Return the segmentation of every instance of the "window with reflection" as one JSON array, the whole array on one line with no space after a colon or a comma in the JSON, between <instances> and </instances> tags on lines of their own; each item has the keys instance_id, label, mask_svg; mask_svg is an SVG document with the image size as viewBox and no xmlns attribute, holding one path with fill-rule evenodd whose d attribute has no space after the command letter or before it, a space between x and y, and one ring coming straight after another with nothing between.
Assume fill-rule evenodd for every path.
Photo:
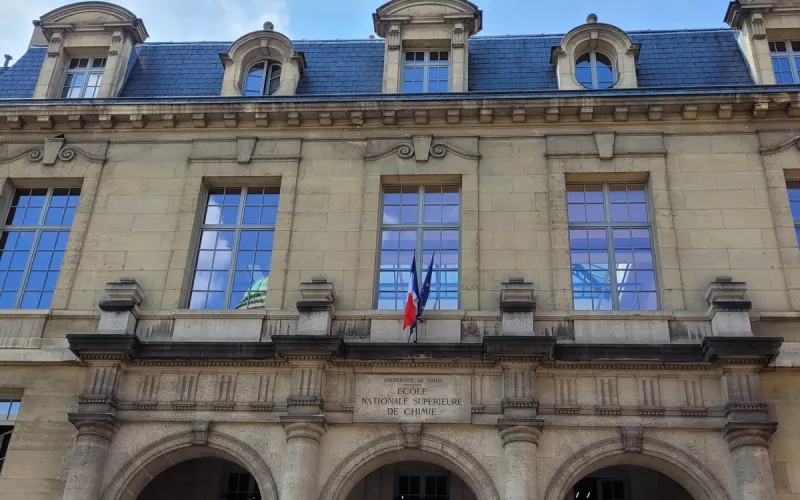
<instances>
[{"instance_id":1,"label":"window with reflection","mask_svg":"<svg viewBox=\"0 0 800 500\"><path fill-rule=\"evenodd\" d=\"M80 192L80 188L31 188L15 190L0 238L0 309L49 309L69 237L70 230L77 208Z\"/></svg>"},{"instance_id":2,"label":"window with reflection","mask_svg":"<svg viewBox=\"0 0 800 500\"><path fill-rule=\"evenodd\" d=\"M575 70L575 76L577 81L586 88L593 89L606 89L612 87L615 81L615 76L611 58L603 53L596 51L590 51L579 56L576 61Z\"/></svg>"},{"instance_id":3,"label":"window with reflection","mask_svg":"<svg viewBox=\"0 0 800 500\"><path fill-rule=\"evenodd\" d=\"M777 84L787 84L800 83L800 45L800 41L770 41L769 46L775 78Z\"/></svg>"},{"instance_id":4,"label":"window with reflection","mask_svg":"<svg viewBox=\"0 0 800 500\"><path fill-rule=\"evenodd\" d=\"M574 308L578 310L655 310L659 307L652 237L652 230L645 185L641 183L600 183L594 184L567 184L567 193L572 283Z\"/></svg>"},{"instance_id":5,"label":"window with reflection","mask_svg":"<svg viewBox=\"0 0 800 500\"><path fill-rule=\"evenodd\" d=\"M794 221L796 237L800 243L800 181L786 181L787 188L791 211L791 212Z\"/></svg>"},{"instance_id":6,"label":"window with reflection","mask_svg":"<svg viewBox=\"0 0 800 500\"><path fill-rule=\"evenodd\" d=\"M403 81L403 93L443 93L449 91L450 65L448 51L409 51L404 54Z\"/></svg>"},{"instance_id":7,"label":"window with reflection","mask_svg":"<svg viewBox=\"0 0 800 500\"><path fill-rule=\"evenodd\" d=\"M427 310L438 309L454 310L459 308L460 191L457 185L427 185L423 186L385 186L383 194L382 220L377 305L379 309L402 310L405 306L412 260L416 251L417 261L418 282L421 287L432 257L434 262L429 299L427 303Z\"/></svg>"},{"instance_id":8,"label":"window with reflection","mask_svg":"<svg viewBox=\"0 0 800 500\"><path fill-rule=\"evenodd\" d=\"M264 96L271 95L280 87L281 68L281 64L273 61L258 61L250 66L247 71L245 76L243 94L246 96Z\"/></svg>"},{"instance_id":9,"label":"window with reflection","mask_svg":"<svg viewBox=\"0 0 800 500\"><path fill-rule=\"evenodd\" d=\"M16 399L0 399L0 472L2 471L11 439L15 423L20 407L20 400Z\"/></svg>"},{"instance_id":10,"label":"window with reflection","mask_svg":"<svg viewBox=\"0 0 800 500\"><path fill-rule=\"evenodd\" d=\"M96 98L99 92L106 63L106 58L72 58L65 72L65 78L61 93L61 98Z\"/></svg>"},{"instance_id":11,"label":"window with reflection","mask_svg":"<svg viewBox=\"0 0 800 500\"><path fill-rule=\"evenodd\" d=\"M189 308L215 310L263 307L267 290L275 227L278 209L279 189L267 187L215 187L208 190L189 300Z\"/></svg>"}]
</instances>

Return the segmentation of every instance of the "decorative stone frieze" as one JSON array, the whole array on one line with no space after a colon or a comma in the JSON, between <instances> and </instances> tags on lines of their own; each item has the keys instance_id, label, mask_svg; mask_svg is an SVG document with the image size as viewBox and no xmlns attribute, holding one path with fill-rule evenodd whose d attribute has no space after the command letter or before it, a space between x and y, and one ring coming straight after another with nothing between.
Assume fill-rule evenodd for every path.
<instances>
[{"instance_id":1,"label":"decorative stone frieze","mask_svg":"<svg viewBox=\"0 0 800 500\"><path fill-rule=\"evenodd\" d=\"M409 159L414 158L416 162L425 163L432 157L436 159L442 159L449 153L467 160L480 160L480 153L467 151L459 147L453 145L448 141L437 140L430 136L414 136L407 140L398 141L378 140L368 141L364 157L366 161L376 161L395 154L402 159Z\"/></svg>"}]
</instances>

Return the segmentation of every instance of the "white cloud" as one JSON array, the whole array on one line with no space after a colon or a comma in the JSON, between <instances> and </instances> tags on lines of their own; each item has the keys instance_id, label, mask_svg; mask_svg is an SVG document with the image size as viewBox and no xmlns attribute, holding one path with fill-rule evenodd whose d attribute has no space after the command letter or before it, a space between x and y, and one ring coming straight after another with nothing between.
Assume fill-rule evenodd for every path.
<instances>
[{"instance_id":1,"label":"white cloud","mask_svg":"<svg viewBox=\"0 0 800 500\"><path fill-rule=\"evenodd\" d=\"M232 41L245 34L260 29L265 21L273 22L276 30L289 36L291 20L288 0L113 0L143 19L150 34L150 41ZM31 22L51 10L67 4L72 0L0 0L0 54L9 53L17 59L25 52L33 29Z\"/></svg>"}]
</instances>

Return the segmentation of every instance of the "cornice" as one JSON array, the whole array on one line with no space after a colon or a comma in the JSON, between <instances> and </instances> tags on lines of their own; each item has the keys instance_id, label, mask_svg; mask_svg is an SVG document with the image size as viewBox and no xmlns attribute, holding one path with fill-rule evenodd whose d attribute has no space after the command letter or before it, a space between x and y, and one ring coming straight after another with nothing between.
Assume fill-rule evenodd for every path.
<instances>
[{"instance_id":1,"label":"cornice","mask_svg":"<svg viewBox=\"0 0 800 500\"><path fill-rule=\"evenodd\" d=\"M663 123L783 120L800 116L800 89L795 86L750 87L640 90L632 89L593 92L579 91L550 91L519 93L440 94L422 97L398 94L383 94L348 96L291 96L264 98L229 97L78 100L0 100L0 129L18 130L117 129L127 130L192 129L297 129L330 127L400 129L409 125L436 126L543 123L556 124L631 122L656 124ZM474 155L443 144L446 150L434 146L429 153L435 157L448 151L472 159Z\"/></svg>"}]
</instances>

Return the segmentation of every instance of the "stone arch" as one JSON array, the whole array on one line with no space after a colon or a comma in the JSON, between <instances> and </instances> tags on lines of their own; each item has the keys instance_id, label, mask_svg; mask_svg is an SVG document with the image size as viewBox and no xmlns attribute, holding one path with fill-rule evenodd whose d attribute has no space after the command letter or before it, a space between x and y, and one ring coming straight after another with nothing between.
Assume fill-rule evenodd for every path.
<instances>
[{"instance_id":1,"label":"stone arch","mask_svg":"<svg viewBox=\"0 0 800 500\"><path fill-rule=\"evenodd\" d=\"M696 500L732 500L723 484L703 463L676 447L662 441L650 438L643 438L641 453L629 452L622 447L620 438L610 438L590 445L573 454L555 473L548 486L543 500L563 500L569 489L585 476L606 467L624 465L642 466L663 473L681 485Z\"/></svg>"},{"instance_id":2,"label":"stone arch","mask_svg":"<svg viewBox=\"0 0 800 500\"><path fill-rule=\"evenodd\" d=\"M122 467L120 471L101 495L101 500L136 500L147 484L159 474L174 465L192 459L210 457L221 458L237 464L250 472L258 484L264 500L278 500L277 488L271 473L267 465L258 453L245 443L223 433L209 431L207 442L202 445L195 444L195 433L189 432L172 435L159 440L144 449Z\"/></svg>"},{"instance_id":3,"label":"stone arch","mask_svg":"<svg viewBox=\"0 0 800 500\"><path fill-rule=\"evenodd\" d=\"M226 53L220 55L225 68L222 91L222 95L229 96L242 96L246 69L254 62L261 60L270 60L280 63L282 68L280 86L274 95L294 95L301 75L306 69L304 54L296 52L293 43L284 35L273 30L271 26L265 24L265 29L246 34L234 42Z\"/></svg>"},{"instance_id":4,"label":"stone arch","mask_svg":"<svg viewBox=\"0 0 800 500\"><path fill-rule=\"evenodd\" d=\"M553 48L551 63L556 67L559 89L581 89L585 88L575 79L575 61L583 53L594 50L600 51L610 57L615 70L616 78L613 88L634 88L638 85L635 65L639 54L639 46L631 41L628 35L618 27L608 24L596 22L596 17L587 19L587 23L579 26L569 32L562 38L560 46Z\"/></svg>"},{"instance_id":5,"label":"stone arch","mask_svg":"<svg viewBox=\"0 0 800 500\"><path fill-rule=\"evenodd\" d=\"M406 447L403 435L398 433L371 441L352 452L332 471L321 492L319 500L345 500L356 484L373 471L387 464L408 461L418 461L430 463L447 469L458 476L472 491L479 500L500 500L495 486L487 471L471 456L463 449L444 439L433 436L422 435L417 447Z\"/></svg>"}]
</instances>

